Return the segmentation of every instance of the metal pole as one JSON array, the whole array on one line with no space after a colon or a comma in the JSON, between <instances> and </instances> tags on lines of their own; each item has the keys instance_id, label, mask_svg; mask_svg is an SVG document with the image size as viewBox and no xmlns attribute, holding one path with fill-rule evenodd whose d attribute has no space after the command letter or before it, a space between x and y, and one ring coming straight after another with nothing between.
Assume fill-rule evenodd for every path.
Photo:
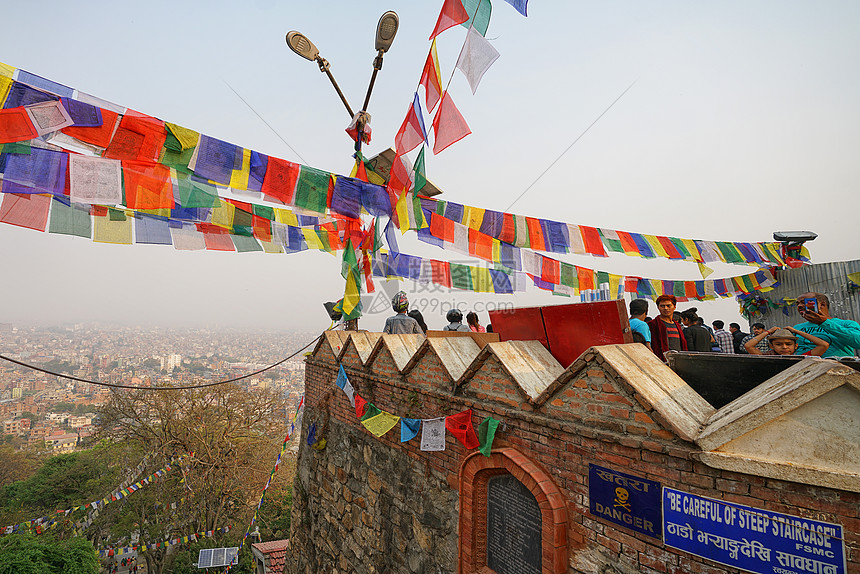
<instances>
[{"instance_id":1,"label":"metal pole","mask_svg":"<svg viewBox=\"0 0 860 574\"><path fill-rule=\"evenodd\" d=\"M350 119L351 120L354 115L352 109L338 85L334 77L330 71L330 65L327 60L321 57L317 57L316 62L318 63L320 70L326 74L336 91L348 112Z\"/></svg>"}]
</instances>

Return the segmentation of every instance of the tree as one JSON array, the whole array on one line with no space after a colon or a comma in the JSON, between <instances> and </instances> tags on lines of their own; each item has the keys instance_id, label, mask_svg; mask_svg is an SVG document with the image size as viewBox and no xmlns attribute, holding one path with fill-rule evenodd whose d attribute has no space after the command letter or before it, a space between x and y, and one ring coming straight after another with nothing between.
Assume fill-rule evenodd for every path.
<instances>
[{"instance_id":1,"label":"tree","mask_svg":"<svg viewBox=\"0 0 860 574\"><path fill-rule=\"evenodd\" d=\"M248 391L235 385L226 384L202 389L179 391L147 389L130 392L115 392L100 412L97 436L127 445L134 445L151 453L149 465L154 469L167 463L171 457L185 456L181 465L162 479L131 497L122 507L122 517L111 515L111 506L106 507L105 521L112 521L111 534L114 538L137 533L142 541L157 542L198 532L218 529L227 525L239 529L250 520L287 429L284 399L277 393L265 390ZM164 548L144 553L149 573L160 574L169 557Z\"/></svg>"},{"instance_id":2,"label":"tree","mask_svg":"<svg viewBox=\"0 0 860 574\"><path fill-rule=\"evenodd\" d=\"M24 451L19 451L10 445L0 445L0 487L3 487L15 481L28 478L35 470L39 464L39 458L35 453Z\"/></svg>"},{"instance_id":3,"label":"tree","mask_svg":"<svg viewBox=\"0 0 860 574\"><path fill-rule=\"evenodd\" d=\"M99 568L98 556L92 544L83 537L75 537L68 540L58 541L45 535L37 537L25 533L0 537L0 574L98 574Z\"/></svg>"}]
</instances>

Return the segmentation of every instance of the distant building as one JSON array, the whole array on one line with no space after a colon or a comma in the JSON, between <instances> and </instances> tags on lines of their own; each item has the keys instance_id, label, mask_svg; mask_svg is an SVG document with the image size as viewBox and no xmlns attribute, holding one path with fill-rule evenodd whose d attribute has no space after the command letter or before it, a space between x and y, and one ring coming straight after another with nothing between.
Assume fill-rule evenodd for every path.
<instances>
[{"instance_id":1,"label":"distant building","mask_svg":"<svg viewBox=\"0 0 860 574\"><path fill-rule=\"evenodd\" d=\"M23 388L21 387L16 387L12 389L11 397L14 399L18 399L22 397L23 393Z\"/></svg>"}]
</instances>

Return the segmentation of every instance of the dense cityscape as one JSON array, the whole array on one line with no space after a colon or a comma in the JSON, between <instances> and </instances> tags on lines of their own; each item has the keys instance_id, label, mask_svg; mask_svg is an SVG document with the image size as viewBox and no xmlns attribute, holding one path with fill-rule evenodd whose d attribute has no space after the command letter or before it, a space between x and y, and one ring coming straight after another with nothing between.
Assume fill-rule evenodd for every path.
<instances>
[{"instance_id":1,"label":"dense cityscape","mask_svg":"<svg viewBox=\"0 0 860 574\"><path fill-rule=\"evenodd\" d=\"M162 385L184 385L230 379L262 369L281 360L311 341L317 335L310 333L235 330L215 328L187 329L158 329L109 325L72 325L49 327L37 327L0 323L0 354L48 371L68 374L78 378L106 383L146 387ZM4 361L0 365L0 422L2 426L2 443L21 449L29 447L46 452L68 452L86 446L99 406L105 404L118 389L66 379ZM238 383L248 388L280 388L289 403L297 404L303 391L304 366L302 353L278 366Z\"/></svg>"}]
</instances>

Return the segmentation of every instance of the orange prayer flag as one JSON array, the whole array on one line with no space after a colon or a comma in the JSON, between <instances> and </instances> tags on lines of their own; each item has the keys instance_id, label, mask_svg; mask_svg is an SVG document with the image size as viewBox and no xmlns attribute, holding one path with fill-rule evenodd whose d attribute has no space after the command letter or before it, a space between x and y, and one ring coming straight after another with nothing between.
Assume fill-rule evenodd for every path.
<instances>
[{"instance_id":1,"label":"orange prayer flag","mask_svg":"<svg viewBox=\"0 0 860 574\"><path fill-rule=\"evenodd\" d=\"M104 157L112 159L144 160L157 161L166 138L166 129L162 121L152 117L143 115L130 110L123 117L105 152Z\"/></svg>"},{"instance_id":2,"label":"orange prayer flag","mask_svg":"<svg viewBox=\"0 0 860 574\"><path fill-rule=\"evenodd\" d=\"M529 245L531 249L539 251L545 251L546 249L543 231L539 219L529 217L525 217L529 239Z\"/></svg>"},{"instance_id":3,"label":"orange prayer flag","mask_svg":"<svg viewBox=\"0 0 860 574\"><path fill-rule=\"evenodd\" d=\"M126 206L132 209L149 209L174 208L175 204L169 168L160 164L142 161L122 160L122 166L126 200Z\"/></svg>"},{"instance_id":4,"label":"orange prayer flag","mask_svg":"<svg viewBox=\"0 0 860 574\"><path fill-rule=\"evenodd\" d=\"M8 143L29 140L39 136L24 108L13 108L6 110L0 110L0 143Z\"/></svg>"},{"instance_id":5,"label":"orange prayer flag","mask_svg":"<svg viewBox=\"0 0 860 574\"><path fill-rule=\"evenodd\" d=\"M115 125L119 116L116 112L101 108L102 122L101 126L87 127L79 127L73 126L61 129L62 132L83 142L106 149L109 145L114 132Z\"/></svg>"},{"instance_id":6,"label":"orange prayer flag","mask_svg":"<svg viewBox=\"0 0 860 574\"><path fill-rule=\"evenodd\" d=\"M269 157L266 171L261 190L263 194L287 205L292 205L297 181L300 173L300 166L292 162L272 157Z\"/></svg>"}]
</instances>

